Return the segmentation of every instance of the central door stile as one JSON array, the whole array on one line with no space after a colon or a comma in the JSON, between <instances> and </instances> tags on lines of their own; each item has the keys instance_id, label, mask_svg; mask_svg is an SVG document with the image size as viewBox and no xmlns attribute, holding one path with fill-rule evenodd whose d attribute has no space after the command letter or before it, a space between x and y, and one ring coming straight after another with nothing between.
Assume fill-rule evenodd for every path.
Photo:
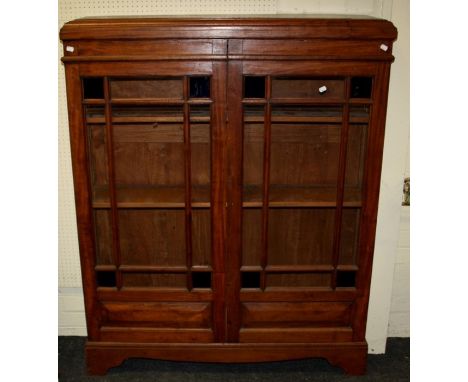
<instances>
[{"instance_id":1,"label":"central door stile","mask_svg":"<svg viewBox=\"0 0 468 382\"><path fill-rule=\"evenodd\" d=\"M226 308L227 342L239 342L240 318L240 273L242 246L242 181L243 137L242 118L243 114L241 101L243 88L242 74L243 70L243 61L229 61L228 65L227 82L228 93L227 98L227 112L228 122L227 126L228 136L228 172L229 176L228 189L228 198L229 202L228 215L229 226L228 231L228 247L226 265Z\"/></svg>"},{"instance_id":2,"label":"central door stile","mask_svg":"<svg viewBox=\"0 0 468 382\"><path fill-rule=\"evenodd\" d=\"M226 154L227 150L226 127L226 89L225 84L227 74L226 61L215 61L212 65L212 96L214 101L212 107L212 139L211 150L212 198L211 203L212 223L213 285L213 319L214 341L222 343L226 341L226 316L228 303L225 298L226 288L226 283L230 276L225 274L230 265L226 263L226 250L227 246L226 239L227 230L226 226L227 218L226 177Z\"/></svg>"}]
</instances>

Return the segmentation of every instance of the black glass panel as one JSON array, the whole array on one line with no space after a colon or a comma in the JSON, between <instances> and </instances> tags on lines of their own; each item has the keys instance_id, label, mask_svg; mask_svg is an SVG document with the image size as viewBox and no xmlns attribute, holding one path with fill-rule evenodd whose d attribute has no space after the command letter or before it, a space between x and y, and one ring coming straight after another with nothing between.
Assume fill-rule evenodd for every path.
<instances>
[{"instance_id":1,"label":"black glass panel","mask_svg":"<svg viewBox=\"0 0 468 382\"><path fill-rule=\"evenodd\" d=\"M210 77L191 77L189 81L190 83L190 97L193 98L209 98L210 96Z\"/></svg>"},{"instance_id":2,"label":"black glass panel","mask_svg":"<svg viewBox=\"0 0 468 382\"><path fill-rule=\"evenodd\" d=\"M371 97L372 89L372 77L353 77L351 80L351 92L350 97L353 98L369 98Z\"/></svg>"},{"instance_id":3,"label":"black glass panel","mask_svg":"<svg viewBox=\"0 0 468 382\"><path fill-rule=\"evenodd\" d=\"M100 287L115 287L116 285L116 281L115 272L109 271L99 271L97 272L96 273L97 285Z\"/></svg>"},{"instance_id":4,"label":"black glass panel","mask_svg":"<svg viewBox=\"0 0 468 382\"><path fill-rule=\"evenodd\" d=\"M247 76L244 81L244 98L265 98L265 77L261 77Z\"/></svg>"},{"instance_id":5,"label":"black glass panel","mask_svg":"<svg viewBox=\"0 0 468 382\"><path fill-rule=\"evenodd\" d=\"M211 272L196 272L192 273L192 284L193 288L211 288Z\"/></svg>"},{"instance_id":6,"label":"black glass panel","mask_svg":"<svg viewBox=\"0 0 468 382\"><path fill-rule=\"evenodd\" d=\"M356 281L356 272L354 271L338 271L337 273L337 277L336 286L339 287L355 287Z\"/></svg>"},{"instance_id":7,"label":"black glass panel","mask_svg":"<svg viewBox=\"0 0 468 382\"><path fill-rule=\"evenodd\" d=\"M260 272L242 272L241 275L241 288L260 288Z\"/></svg>"},{"instance_id":8,"label":"black glass panel","mask_svg":"<svg viewBox=\"0 0 468 382\"><path fill-rule=\"evenodd\" d=\"M103 99L104 97L104 93L103 80L100 76L96 78L83 78L82 82L83 86L83 91L84 99Z\"/></svg>"}]
</instances>

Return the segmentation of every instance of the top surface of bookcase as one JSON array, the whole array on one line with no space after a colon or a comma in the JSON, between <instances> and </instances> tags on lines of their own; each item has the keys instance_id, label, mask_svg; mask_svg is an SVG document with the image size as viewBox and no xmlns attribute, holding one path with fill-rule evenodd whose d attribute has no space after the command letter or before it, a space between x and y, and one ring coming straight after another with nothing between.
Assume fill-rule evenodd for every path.
<instances>
[{"instance_id":1,"label":"top surface of bookcase","mask_svg":"<svg viewBox=\"0 0 468 382\"><path fill-rule=\"evenodd\" d=\"M74 40L85 39L89 40L110 39L194 38L302 38L325 39L354 39L365 40L384 39L391 42L397 38L397 31L391 22L366 16L316 15L250 15L228 16L208 15L210 16L148 16L85 18L70 21L63 26L60 32L60 39L65 40Z\"/></svg>"}]
</instances>

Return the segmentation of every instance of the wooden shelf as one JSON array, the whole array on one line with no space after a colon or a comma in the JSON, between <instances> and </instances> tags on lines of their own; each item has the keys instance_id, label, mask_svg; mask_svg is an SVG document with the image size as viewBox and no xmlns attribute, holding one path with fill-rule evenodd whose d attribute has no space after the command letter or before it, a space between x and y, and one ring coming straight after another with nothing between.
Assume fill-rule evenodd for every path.
<instances>
[{"instance_id":1,"label":"wooden shelf","mask_svg":"<svg viewBox=\"0 0 468 382\"><path fill-rule=\"evenodd\" d=\"M187 103L191 105L204 105L211 104L213 103L212 99L208 98L192 98L188 100L187 99Z\"/></svg>"},{"instance_id":2,"label":"wooden shelf","mask_svg":"<svg viewBox=\"0 0 468 382\"><path fill-rule=\"evenodd\" d=\"M268 273L311 273L330 272L334 271L333 265L323 264L316 264L314 265L267 265L264 270ZM243 265L240 269L241 272L259 272L263 270L262 266L252 265Z\"/></svg>"},{"instance_id":3,"label":"wooden shelf","mask_svg":"<svg viewBox=\"0 0 468 382\"><path fill-rule=\"evenodd\" d=\"M356 265L348 265L342 264L344 265L337 265L337 270L340 271L358 271L359 269L360 268Z\"/></svg>"},{"instance_id":4,"label":"wooden shelf","mask_svg":"<svg viewBox=\"0 0 468 382\"><path fill-rule=\"evenodd\" d=\"M244 98L242 101L243 104L250 105L264 105L268 102L263 98Z\"/></svg>"},{"instance_id":5,"label":"wooden shelf","mask_svg":"<svg viewBox=\"0 0 468 382\"><path fill-rule=\"evenodd\" d=\"M160 100L142 99L118 99L112 101L113 104L111 122L114 123L184 123L184 117L182 103L170 102L165 103ZM198 103L191 103L190 122L210 122L210 102L203 100ZM104 107L96 105L93 102L92 107L88 107L86 111L86 123L105 123Z\"/></svg>"},{"instance_id":6,"label":"wooden shelf","mask_svg":"<svg viewBox=\"0 0 468 382\"><path fill-rule=\"evenodd\" d=\"M373 100L370 98L350 98L348 102L350 103L348 104L369 104L369 105L373 103Z\"/></svg>"},{"instance_id":7,"label":"wooden shelf","mask_svg":"<svg viewBox=\"0 0 468 382\"><path fill-rule=\"evenodd\" d=\"M354 124L367 124L369 121L369 117L364 116L362 117L350 117L349 122L349 123Z\"/></svg>"},{"instance_id":8,"label":"wooden shelf","mask_svg":"<svg viewBox=\"0 0 468 382\"><path fill-rule=\"evenodd\" d=\"M121 187L116 188L117 200L117 207L124 208L185 208L184 190L183 186L165 187L152 187L148 186L132 187ZM336 207L336 188L330 187L295 186L271 185L269 189L269 207L273 208L290 207ZM250 208L263 207L262 192L262 187L249 185L243 188L243 207ZM210 190L208 186L193 186L192 191L192 208L210 208ZM107 187L97 187L94 193L93 208L110 208L109 192ZM346 188L343 206L358 208L362 206L361 199L361 192L359 188Z\"/></svg>"},{"instance_id":9,"label":"wooden shelf","mask_svg":"<svg viewBox=\"0 0 468 382\"><path fill-rule=\"evenodd\" d=\"M119 271L131 273L132 272L141 273L139 272L152 273L186 273L188 270L186 266L166 266L144 265L121 265L118 269Z\"/></svg>"},{"instance_id":10,"label":"wooden shelf","mask_svg":"<svg viewBox=\"0 0 468 382\"><path fill-rule=\"evenodd\" d=\"M299 102L294 102L290 101L286 102L282 100L280 105L278 101L272 104L274 108L271 117L271 123L342 123L344 120L342 112L342 106L337 106L333 102L326 105L318 104L309 100L299 100ZM244 104L251 105L252 107L244 112L244 123L264 123L264 107L257 107L253 108L254 105L261 105L263 101L243 100ZM361 109L364 105L358 104L350 109L349 123L369 123L369 113ZM303 107L300 105L306 105Z\"/></svg>"},{"instance_id":11,"label":"wooden shelf","mask_svg":"<svg viewBox=\"0 0 468 382\"><path fill-rule=\"evenodd\" d=\"M82 101L83 105L105 105L105 100L103 99L85 99Z\"/></svg>"},{"instance_id":12,"label":"wooden shelf","mask_svg":"<svg viewBox=\"0 0 468 382\"><path fill-rule=\"evenodd\" d=\"M343 119L341 116L302 116L290 115L292 116L286 115L271 115L271 123L341 123Z\"/></svg>"},{"instance_id":13,"label":"wooden shelf","mask_svg":"<svg viewBox=\"0 0 468 382\"><path fill-rule=\"evenodd\" d=\"M184 119L183 116L177 117L163 116L165 117L139 116L133 117L112 117L112 122L115 123L183 123ZM87 117L86 120L87 123L101 124L105 123L105 117ZM200 117L190 117L190 122L210 122L210 117Z\"/></svg>"},{"instance_id":14,"label":"wooden shelf","mask_svg":"<svg viewBox=\"0 0 468 382\"><path fill-rule=\"evenodd\" d=\"M326 272L332 272L334 269L333 265L323 264L315 264L313 265L270 265L266 266L265 271L269 273L308 273L313 272L317 273Z\"/></svg>"},{"instance_id":15,"label":"wooden shelf","mask_svg":"<svg viewBox=\"0 0 468 382\"><path fill-rule=\"evenodd\" d=\"M272 98L269 102L273 105L328 105L326 106L335 105L341 105L345 103L345 99L341 98L326 98L322 99L314 97L316 98Z\"/></svg>"},{"instance_id":16,"label":"wooden shelf","mask_svg":"<svg viewBox=\"0 0 468 382\"><path fill-rule=\"evenodd\" d=\"M340 123L343 121L342 117L324 116L316 116L312 117L306 116L271 116L271 123ZM264 116L244 116L244 122L249 123L264 123ZM350 123L369 123L369 116L351 116L349 120Z\"/></svg>"},{"instance_id":17,"label":"wooden shelf","mask_svg":"<svg viewBox=\"0 0 468 382\"><path fill-rule=\"evenodd\" d=\"M282 105L280 104L289 105L321 105L325 104L330 105L339 105L347 103L351 105L372 104L374 100L367 98L352 98L347 101L344 99L323 99L323 100L315 98L314 99L308 98L272 98L269 102L273 105ZM242 101L243 104L252 105L263 105L267 103L266 99L262 98L244 98Z\"/></svg>"},{"instance_id":18,"label":"wooden shelf","mask_svg":"<svg viewBox=\"0 0 468 382\"><path fill-rule=\"evenodd\" d=\"M110 102L114 105L183 105L184 101L183 99L158 98L157 98L113 98Z\"/></svg>"},{"instance_id":19,"label":"wooden shelf","mask_svg":"<svg viewBox=\"0 0 468 382\"><path fill-rule=\"evenodd\" d=\"M271 185L269 189L269 207L336 207L336 188L330 187L294 186ZM243 207L252 208L263 206L262 195L262 186L245 186L243 190ZM361 207L361 190L358 188L346 188L345 194L346 198L343 204L344 207Z\"/></svg>"},{"instance_id":20,"label":"wooden shelf","mask_svg":"<svg viewBox=\"0 0 468 382\"><path fill-rule=\"evenodd\" d=\"M118 186L116 189L117 207L122 208L185 208L185 190L183 186L177 186L171 187L167 186L161 187L142 186L138 187L128 186ZM192 208L210 208L210 186L194 186L192 189ZM107 187L99 187L94 190L93 208L110 208L111 206L109 195L109 191Z\"/></svg>"}]
</instances>

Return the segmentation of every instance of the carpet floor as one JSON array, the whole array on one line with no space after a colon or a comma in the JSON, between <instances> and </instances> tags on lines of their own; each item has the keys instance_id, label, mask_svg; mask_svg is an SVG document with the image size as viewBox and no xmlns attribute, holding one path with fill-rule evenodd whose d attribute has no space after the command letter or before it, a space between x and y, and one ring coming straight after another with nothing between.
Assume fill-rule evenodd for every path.
<instances>
[{"instance_id":1,"label":"carpet floor","mask_svg":"<svg viewBox=\"0 0 468 382\"><path fill-rule=\"evenodd\" d=\"M354 381L365 382L369 381L384 382L410 381L410 338L388 338L386 355L368 355L367 375L362 376L348 376L339 368L330 366L327 361L320 359L309 359L303 360L248 364L222 364L179 362L162 361L142 359L129 359L119 366L109 370L105 376L87 376L84 355L85 337L59 336L58 341L58 370L60 382L73 381L124 381L135 382L150 381L173 382L235 382L288 382L319 381L330 382L345 381L350 382Z\"/></svg>"}]
</instances>

